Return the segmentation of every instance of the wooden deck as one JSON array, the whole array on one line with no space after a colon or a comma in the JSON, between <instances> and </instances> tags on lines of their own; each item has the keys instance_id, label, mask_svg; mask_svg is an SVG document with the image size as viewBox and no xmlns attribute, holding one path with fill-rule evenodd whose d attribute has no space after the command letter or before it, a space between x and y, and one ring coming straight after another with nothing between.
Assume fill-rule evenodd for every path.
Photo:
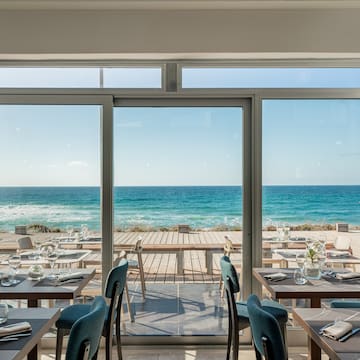
<instances>
[{"instance_id":1,"label":"wooden deck","mask_svg":"<svg viewBox=\"0 0 360 360\"><path fill-rule=\"evenodd\" d=\"M205 250L190 250L186 249L183 253L184 258L183 265L184 270L182 274L178 274L176 254L159 251L144 251L142 254L146 282L169 283L209 283L218 282L220 276L219 263L221 255L220 247L217 253L212 254L212 270L210 274L207 272ZM116 249L119 244L123 246L135 244L140 235L143 239L144 248L148 244L155 248L162 245L169 244L181 244L185 245L198 244L203 244L205 248L211 244L224 244L224 236L228 235L234 243L242 243L242 231L223 232L211 231L202 231L185 233L174 231L172 232L118 232L114 233L114 248ZM82 248L92 250L92 253L86 258L88 267L94 266L96 263L100 273L101 267L99 264L101 257L100 248L102 247L100 242L89 244L83 243ZM2 236L0 243L0 252L14 252L17 247L16 239L22 235L9 234ZM50 234L32 234L31 237L34 243L37 238L44 241L54 236ZM139 281L139 275L137 271L133 271L130 275L130 281ZM240 254L233 254L231 259L240 260ZM69 248L77 246L68 242L65 246ZM136 259L136 255L128 254L129 259Z\"/></svg>"},{"instance_id":2,"label":"wooden deck","mask_svg":"<svg viewBox=\"0 0 360 360\"><path fill-rule=\"evenodd\" d=\"M145 282L176 283L210 283L219 281L220 273L219 265L221 254L213 254L213 269L212 274L207 274L205 251L201 250L184 251L184 274L177 274L177 268L176 255L164 253L153 254L144 252L142 255L144 264L145 278ZM203 231L199 232L184 233L174 232L154 232L138 233L134 232L126 233L116 233L114 239L114 245L119 244L134 244L140 235L143 239L143 244L212 244L219 244L224 243L224 236L228 234L234 243L241 243L242 235L241 231L235 232L224 232ZM137 272L130 273L130 281L138 281L139 276ZM240 255L234 254L231 258L240 260ZM127 256L131 258L131 253Z\"/></svg>"}]
</instances>

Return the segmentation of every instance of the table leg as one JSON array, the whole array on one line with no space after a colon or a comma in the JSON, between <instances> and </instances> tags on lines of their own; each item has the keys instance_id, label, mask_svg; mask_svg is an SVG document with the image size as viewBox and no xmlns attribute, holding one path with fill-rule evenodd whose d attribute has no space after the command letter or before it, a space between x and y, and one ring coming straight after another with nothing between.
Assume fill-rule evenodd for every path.
<instances>
[{"instance_id":1,"label":"table leg","mask_svg":"<svg viewBox=\"0 0 360 360\"><path fill-rule=\"evenodd\" d=\"M37 360L38 358L38 347L39 346L35 345L32 350L28 353L28 355L27 359L30 360ZM28 308L31 308L38 307L38 302L40 302L36 299L28 299Z\"/></svg>"},{"instance_id":2,"label":"table leg","mask_svg":"<svg viewBox=\"0 0 360 360\"><path fill-rule=\"evenodd\" d=\"M37 299L28 299L28 307L31 308L38 307L38 304L39 300Z\"/></svg>"},{"instance_id":3,"label":"table leg","mask_svg":"<svg viewBox=\"0 0 360 360\"><path fill-rule=\"evenodd\" d=\"M312 337L308 337L308 345L310 357L311 360L321 360L321 348L310 338ZM321 306L321 299L319 298L311 298L310 300L310 304L311 308L320 308Z\"/></svg>"},{"instance_id":4,"label":"table leg","mask_svg":"<svg viewBox=\"0 0 360 360\"><path fill-rule=\"evenodd\" d=\"M184 273L184 251L181 250L176 253L177 261L177 274L179 275L183 275Z\"/></svg>"},{"instance_id":5,"label":"table leg","mask_svg":"<svg viewBox=\"0 0 360 360\"><path fill-rule=\"evenodd\" d=\"M212 264L213 260L213 251L209 250L205 250L206 266L207 270L207 274L211 275L213 272Z\"/></svg>"}]
</instances>

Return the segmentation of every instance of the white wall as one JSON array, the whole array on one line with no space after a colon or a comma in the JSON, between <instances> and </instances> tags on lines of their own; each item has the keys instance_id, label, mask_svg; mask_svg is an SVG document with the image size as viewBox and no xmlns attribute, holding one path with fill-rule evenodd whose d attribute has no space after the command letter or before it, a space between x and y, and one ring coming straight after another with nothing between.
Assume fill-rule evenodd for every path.
<instances>
[{"instance_id":1,"label":"white wall","mask_svg":"<svg viewBox=\"0 0 360 360\"><path fill-rule=\"evenodd\" d=\"M267 57L279 55L286 58L291 56L304 57L321 56L327 57L350 56L357 57L360 52L360 9L326 10L252 10L162 11L147 10L137 11L81 11L52 10L32 11L0 11L0 59L29 58L57 58L65 57L70 58L160 58L164 57L173 58L198 57L202 58L225 57L241 58L246 57Z\"/></svg>"}]
</instances>

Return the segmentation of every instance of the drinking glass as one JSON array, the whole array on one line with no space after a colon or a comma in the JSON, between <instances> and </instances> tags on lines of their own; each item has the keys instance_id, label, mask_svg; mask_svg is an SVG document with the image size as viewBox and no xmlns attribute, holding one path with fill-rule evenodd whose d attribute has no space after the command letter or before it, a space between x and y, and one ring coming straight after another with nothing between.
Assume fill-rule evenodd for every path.
<instances>
[{"instance_id":1,"label":"drinking glass","mask_svg":"<svg viewBox=\"0 0 360 360\"><path fill-rule=\"evenodd\" d=\"M82 239L86 239L88 235L88 228L86 224L82 224L81 227L81 237Z\"/></svg>"},{"instance_id":2,"label":"drinking glass","mask_svg":"<svg viewBox=\"0 0 360 360\"><path fill-rule=\"evenodd\" d=\"M14 284L16 284L20 282L21 281L16 279L17 270L21 263L21 256L17 254L16 254L9 256L8 262L9 266L12 271L11 283Z\"/></svg>"},{"instance_id":3,"label":"drinking glass","mask_svg":"<svg viewBox=\"0 0 360 360\"><path fill-rule=\"evenodd\" d=\"M56 262L58 258L58 254L56 250L54 248L53 251L48 252L46 258L49 263L51 269L50 273L48 277L50 279L56 279L56 275L54 271L54 267Z\"/></svg>"},{"instance_id":4,"label":"drinking glass","mask_svg":"<svg viewBox=\"0 0 360 360\"><path fill-rule=\"evenodd\" d=\"M302 270L303 272L306 258L305 253L306 252L300 252L296 254L296 262L298 266L298 268Z\"/></svg>"},{"instance_id":5,"label":"drinking glass","mask_svg":"<svg viewBox=\"0 0 360 360\"><path fill-rule=\"evenodd\" d=\"M294 272L294 280L295 284L300 285L304 285L307 281L304 274L304 269L302 268L296 268Z\"/></svg>"},{"instance_id":6,"label":"drinking glass","mask_svg":"<svg viewBox=\"0 0 360 360\"><path fill-rule=\"evenodd\" d=\"M8 319L8 304L6 302L2 301L0 301L0 324L1 324L5 323Z\"/></svg>"},{"instance_id":7,"label":"drinking glass","mask_svg":"<svg viewBox=\"0 0 360 360\"><path fill-rule=\"evenodd\" d=\"M66 228L66 230L68 234L68 238L70 239L72 237L74 229L73 230L73 226L69 225L67 225Z\"/></svg>"}]
</instances>

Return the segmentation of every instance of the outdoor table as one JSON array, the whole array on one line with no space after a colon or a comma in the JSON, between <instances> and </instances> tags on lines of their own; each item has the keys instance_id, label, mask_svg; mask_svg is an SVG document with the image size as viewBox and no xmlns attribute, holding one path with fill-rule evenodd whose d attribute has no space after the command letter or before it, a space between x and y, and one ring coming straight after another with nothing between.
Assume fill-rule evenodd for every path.
<instances>
[{"instance_id":1,"label":"outdoor table","mask_svg":"<svg viewBox=\"0 0 360 360\"><path fill-rule=\"evenodd\" d=\"M7 323L5 325L24 321L28 321L32 327L32 334L26 337L22 337L15 341L4 342L0 342L0 360L22 360L27 354L29 360L35 360L38 358L37 345L40 341L43 335L48 331L58 318L60 315L60 310L53 308L49 309L45 308L34 308L30 309L10 309Z\"/></svg>"},{"instance_id":2,"label":"outdoor table","mask_svg":"<svg viewBox=\"0 0 360 360\"><path fill-rule=\"evenodd\" d=\"M360 258L357 257L351 254L347 251L339 251L331 250L327 251L327 255L325 259L325 264L332 265L330 266L337 265L341 265L342 268L346 265L353 265L360 264ZM273 258L277 259L281 259L284 263L283 267L288 267L288 262L296 262L296 255L301 253L305 254L306 250L302 249L272 249Z\"/></svg>"},{"instance_id":3,"label":"outdoor table","mask_svg":"<svg viewBox=\"0 0 360 360\"><path fill-rule=\"evenodd\" d=\"M316 280L310 280L304 285L296 285L293 279L293 275L294 269L253 268L253 276L270 292L272 299L310 299L310 306L313 308L321 308L321 299L350 298L360 298L360 279L346 280L339 280L331 278ZM281 281L272 281L264 279L264 275L279 272L284 273L288 275L288 277ZM310 339L311 359L314 360L320 360L321 353L317 345Z\"/></svg>"},{"instance_id":4,"label":"outdoor table","mask_svg":"<svg viewBox=\"0 0 360 360\"><path fill-rule=\"evenodd\" d=\"M292 310L294 319L302 327L313 342L313 346L318 347L317 352L321 352L320 348L333 360L354 360L359 358L360 350L360 332L354 335L344 342L335 341L319 334L320 328L338 319L348 321L353 325L353 329L360 326L360 309L309 309L297 308Z\"/></svg>"},{"instance_id":5,"label":"outdoor table","mask_svg":"<svg viewBox=\"0 0 360 360\"><path fill-rule=\"evenodd\" d=\"M58 251L59 256L56 261L56 265L68 265L79 264L79 267L83 267L82 264L83 260L91 253L91 250L67 250L63 249ZM21 265L28 266L36 264L48 265L47 259L41 256L39 257L38 252L34 251L26 251L21 253ZM6 265L6 260L1 263Z\"/></svg>"},{"instance_id":6,"label":"outdoor table","mask_svg":"<svg viewBox=\"0 0 360 360\"><path fill-rule=\"evenodd\" d=\"M198 243L190 244L176 243L154 244L144 243L140 252L144 254L175 254L177 263L177 274L180 275L184 274L184 255L185 251L204 251L207 274L213 274L213 256L217 253L224 253L224 243ZM114 243L114 253L121 253L121 251L131 252L135 254L138 251L134 250L135 244L125 243ZM97 252L88 260L85 259L84 263L90 265L97 265L101 264L101 253ZM87 245L101 245L97 242L77 241L65 242L65 244L85 247ZM233 243L234 252L241 250L242 245L239 243Z\"/></svg>"}]
</instances>

